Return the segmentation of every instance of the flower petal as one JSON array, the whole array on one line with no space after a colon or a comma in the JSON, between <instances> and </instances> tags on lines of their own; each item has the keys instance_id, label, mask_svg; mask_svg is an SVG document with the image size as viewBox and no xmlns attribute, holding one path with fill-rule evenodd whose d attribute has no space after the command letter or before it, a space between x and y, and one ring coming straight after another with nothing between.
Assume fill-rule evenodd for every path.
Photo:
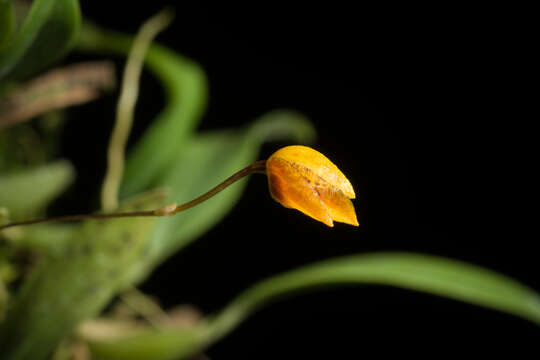
<instances>
[{"instance_id":1,"label":"flower petal","mask_svg":"<svg viewBox=\"0 0 540 360\"><path fill-rule=\"evenodd\" d=\"M328 210L330 217L335 221L357 226L359 226L353 204L349 199L342 191L330 187L320 186L315 188L321 199L325 204Z\"/></svg>"},{"instance_id":2,"label":"flower petal","mask_svg":"<svg viewBox=\"0 0 540 360\"><path fill-rule=\"evenodd\" d=\"M270 193L275 200L287 208L294 208L315 219L322 222L331 227L333 226L333 222L326 205L324 204L319 195L304 176L289 162L280 158L275 158L271 157L266 164Z\"/></svg>"},{"instance_id":3,"label":"flower petal","mask_svg":"<svg viewBox=\"0 0 540 360\"><path fill-rule=\"evenodd\" d=\"M348 198L353 199L355 198L355 194L352 185L342 172L325 156L319 152L309 147L298 145L283 147L277 151L271 156L269 160L273 158L281 158L291 163L296 164L296 166L305 168L307 172L311 172L314 176L312 177L319 177L323 179L332 186L342 191Z\"/></svg>"}]
</instances>

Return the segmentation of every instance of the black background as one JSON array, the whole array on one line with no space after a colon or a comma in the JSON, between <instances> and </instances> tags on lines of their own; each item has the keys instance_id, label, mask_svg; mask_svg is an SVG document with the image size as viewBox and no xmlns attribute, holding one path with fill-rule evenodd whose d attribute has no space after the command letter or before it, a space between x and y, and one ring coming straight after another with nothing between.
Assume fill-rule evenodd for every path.
<instances>
[{"instance_id":1,"label":"black background","mask_svg":"<svg viewBox=\"0 0 540 360\"><path fill-rule=\"evenodd\" d=\"M493 20L489 9L455 8L382 8L328 6L316 8L274 4L243 7L175 4L165 1L119 3L86 1L82 5L83 13L97 24L130 33L165 4L174 4L177 14L174 24L158 38L160 42L199 62L209 75L210 103L199 131L244 125L270 109L288 107L305 113L318 128L319 138L314 146L334 161L351 180L358 196L355 202L361 227L340 225L330 229L294 211L284 209L268 197L264 178L253 177L239 204L219 225L157 269L141 289L158 297L166 308L185 303L197 305L205 313L216 312L244 288L266 277L308 263L335 256L380 251L409 251L447 256L491 268L518 279L536 289L540 289L536 268L535 236L527 234L516 215L521 209L512 199L521 196L514 152L516 141L504 111L509 105L508 96L500 96L511 73L504 44L508 44L505 16ZM519 318L449 300L403 290L373 286L360 286L319 291L275 303L254 315L238 329L207 351L209 358L357 358L370 351L408 355L522 350L538 332L537 327ZM67 212L94 211L105 166L105 150L114 117L114 95L69 111L72 119L63 137L62 150L78 167L79 179L69 193L89 193L88 199L62 200ZM143 76L134 140L164 104L160 86L147 72ZM265 144L260 157L265 158L283 144ZM74 54L67 59L72 62L85 57Z\"/></svg>"}]
</instances>

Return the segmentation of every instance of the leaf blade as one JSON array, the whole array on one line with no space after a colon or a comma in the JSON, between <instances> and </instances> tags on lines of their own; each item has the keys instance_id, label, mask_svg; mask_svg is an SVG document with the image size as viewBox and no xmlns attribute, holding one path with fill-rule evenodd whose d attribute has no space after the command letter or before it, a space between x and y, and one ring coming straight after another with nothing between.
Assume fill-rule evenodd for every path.
<instances>
[{"instance_id":1,"label":"leaf blade","mask_svg":"<svg viewBox=\"0 0 540 360\"><path fill-rule=\"evenodd\" d=\"M15 29L15 17L13 8L11 0L0 0L0 54L6 46L11 42Z\"/></svg>"},{"instance_id":2,"label":"leaf blade","mask_svg":"<svg viewBox=\"0 0 540 360\"><path fill-rule=\"evenodd\" d=\"M20 80L37 72L58 59L65 54L73 44L80 28L81 16L78 0L36 0L33 4L19 32L15 34L13 39L0 55L0 81L12 80Z\"/></svg>"},{"instance_id":3,"label":"leaf blade","mask_svg":"<svg viewBox=\"0 0 540 360\"><path fill-rule=\"evenodd\" d=\"M59 161L42 166L27 169L20 172L0 176L0 206L4 206L9 209L10 214L13 219L17 220L29 215L34 215L37 211L41 210L51 201L66 189L72 182L75 175L75 171L72 165L66 161Z\"/></svg>"},{"instance_id":4,"label":"leaf blade","mask_svg":"<svg viewBox=\"0 0 540 360\"><path fill-rule=\"evenodd\" d=\"M294 291L303 290L315 286L332 285L349 283L358 284L374 284L391 286L423 292L469 303L518 316L540 325L540 295L533 290L515 280L485 268L450 259L428 255L409 253L376 253L329 260L286 273L263 281L247 290L238 297L210 322L210 342L214 341L228 332L261 306L274 298Z\"/></svg>"},{"instance_id":5,"label":"leaf blade","mask_svg":"<svg viewBox=\"0 0 540 360\"><path fill-rule=\"evenodd\" d=\"M157 343L161 335L161 344L175 336L179 338L177 344L169 340L161 350L159 359L170 359L185 358L209 346L227 334L258 309L272 301L285 295L296 294L318 287L331 285L338 286L349 284L373 284L390 286L419 291L470 303L519 316L540 325L540 294L515 280L485 268L446 258L414 253L374 253L327 260L284 273L262 281L248 289L238 296L219 313L209 318L197 328L192 329L187 339L192 340L195 334L202 335L198 344L180 338L188 335L177 330L143 333L116 341L91 343L91 348L106 360L118 360L126 358L117 356L124 353L116 350L116 343L122 351L129 344L131 351L136 354L138 342L148 347L148 341Z\"/></svg>"}]
</instances>

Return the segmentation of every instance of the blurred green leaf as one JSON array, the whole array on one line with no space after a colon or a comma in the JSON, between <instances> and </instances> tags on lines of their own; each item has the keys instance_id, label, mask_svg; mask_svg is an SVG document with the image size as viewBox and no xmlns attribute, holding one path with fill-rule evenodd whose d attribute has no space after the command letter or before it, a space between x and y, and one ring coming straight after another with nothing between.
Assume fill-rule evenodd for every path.
<instances>
[{"instance_id":1,"label":"blurred green leaf","mask_svg":"<svg viewBox=\"0 0 540 360\"><path fill-rule=\"evenodd\" d=\"M204 338L204 334L199 327L190 329L178 330L169 330L160 332L154 331L149 331L145 333L113 341L93 342L89 343L93 358L97 360L175 360L182 359L199 351Z\"/></svg>"},{"instance_id":2,"label":"blurred green leaf","mask_svg":"<svg viewBox=\"0 0 540 360\"><path fill-rule=\"evenodd\" d=\"M0 55L3 50L10 42L12 38L13 34L15 30L15 17L11 0L0 0Z\"/></svg>"},{"instance_id":3,"label":"blurred green leaf","mask_svg":"<svg viewBox=\"0 0 540 360\"><path fill-rule=\"evenodd\" d=\"M23 249L28 250L48 256L62 256L71 244L74 232L79 228L76 225L59 223L47 223L43 224L38 224L31 226L18 228L20 229L9 243L15 249Z\"/></svg>"},{"instance_id":4,"label":"blurred green leaf","mask_svg":"<svg viewBox=\"0 0 540 360\"><path fill-rule=\"evenodd\" d=\"M10 303L5 322L0 325L0 349L2 349L2 359L10 360L19 359L45 359L65 336L69 335L81 321L97 315L116 293L124 289L132 283L133 279L140 277L133 265L146 251L149 235L156 222L155 217L144 217L136 219L129 218L86 221L74 231L68 247L63 250L62 256L47 258L34 269ZM164 205L167 194L161 190L141 195L121 207L120 211L132 211L153 209Z\"/></svg>"},{"instance_id":5,"label":"blurred green leaf","mask_svg":"<svg viewBox=\"0 0 540 360\"><path fill-rule=\"evenodd\" d=\"M61 57L72 46L80 26L81 15L78 0L35 0L20 30L0 54L0 81L10 81L22 79L37 72Z\"/></svg>"},{"instance_id":6,"label":"blurred green leaf","mask_svg":"<svg viewBox=\"0 0 540 360\"><path fill-rule=\"evenodd\" d=\"M92 342L91 347L99 359L108 360L129 359L129 354L135 356L141 343L142 349L159 348L159 356L155 357L145 351L140 357L132 357L140 360L149 359L164 360L184 358L202 350L230 332L250 315L265 305L281 297L300 294L318 287L337 286L352 284L371 284L386 285L424 292L466 302L519 316L540 325L540 295L533 290L513 279L481 267L449 259L427 255L408 253L378 253L333 259L300 268L262 281L241 294L222 311L204 322L197 328L182 331L174 330L135 335L119 340L104 342ZM176 335L177 343L173 340ZM194 343L194 339L200 342Z\"/></svg>"},{"instance_id":7,"label":"blurred green leaf","mask_svg":"<svg viewBox=\"0 0 540 360\"><path fill-rule=\"evenodd\" d=\"M163 85L166 95L166 106L149 127L142 138L130 151L127 159L122 192L124 196L131 195L149 188L155 181L176 158L201 117L207 103L207 88L206 77L199 65L162 46L153 44L149 49L146 61L151 71L156 75ZM127 54L134 37L111 31L101 30L86 23L83 28L78 46L80 50L121 54Z\"/></svg>"},{"instance_id":8,"label":"blurred green leaf","mask_svg":"<svg viewBox=\"0 0 540 360\"><path fill-rule=\"evenodd\" d=\"M5 48L0 54L0 80L4 78L15 66L36 39L40 31L53 11L54 5L54 1L42 0L36 0L33 4L20 30L16 35L9 47Z\"/></svg>"},{"instance_id":9,"label":"blurred green leaf","mask_svg":"<svg viewBox=\"0 0 540 360\"><path fill-rule=\"evenodd\" d=\"M59 161L54 163L0 176L0 205L9 209L12 220L18 220L26 216L35 215L37 211L42 210L51 201L60 194L70 185L74 178L74 170L71 164L66 161Z\"/></svg>"},{"instance_id":10,"label":"blurred green leaf","mask_svg":"<svg viewBox=\"0 0 540 360\"><path fill-rule=\"evenodd\" d=\"M375 284L392 286L429 293L497 310L521 317L540 325L540 295L533 290L515 280L493 271L481 267L450 259L428 255L409 253L376 253L335 259L304 267L263 281L249 289L239 296L219 314L209 321L209 341L214 341L232 330L251 313L276 298L296 292L319 286L346 284Z\"/></svg>"},{"instance_id":11,"label":"blurred green leaf","mask_svg":"<svg viewBox=\"0 0 540 360\"><path fill-rule=\"evenodd\" d=\"M255 161L262 143L267 140L290 139L296 142L311 142L315 135L313 127L305 117L293 111L279 110L264 115L246 129L217 131L199 135L189 140L182 151L177 154L175 163L159 180L157 185L171 188L170 201L180 204L191 200L209 190L234 173ZM244 179L226 189L214 197L195 207L170 218L161 220L152 240L148 255L152 263L162 260L204 233L224 217L234 206L240 197L246 183ZM256 180L261 182L264 195L260 201L270 201L270 195L266 191L266 178L262 176Z\"/></svg>"}]
</instances>

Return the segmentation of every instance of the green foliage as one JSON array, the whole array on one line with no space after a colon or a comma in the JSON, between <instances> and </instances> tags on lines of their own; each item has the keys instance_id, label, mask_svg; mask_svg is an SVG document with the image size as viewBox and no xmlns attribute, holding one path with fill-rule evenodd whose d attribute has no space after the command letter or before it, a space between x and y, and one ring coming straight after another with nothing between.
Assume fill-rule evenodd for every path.
<instances>
[{"instance_id":1,"label":"green foliage","mask_svg":"<svg viewBox=\"0 0 540 360\"><path fill-rule=\"evenodd\" d=\"M8 243L15 250L22 250L20 251L30 250L42 256L51 257L63 256L66 250L71 244L74 232L78 230L78 226L72 224L60 223L46 223L34 225L18 232Z\"/></svg>"},{"instance_id":2,"label":"green foliage","mask_svg":"<svg viewBox=\"0 0 540 360\"><path fill-rule=\"evenodd\" d=\"M93 356L98 360L178 360L183 359L195 354L202 349L202 346L205 342L205 334L202 328L193 328L184 330L152 331L146 333L109 342L90 342L90 348Z\"/></svg>"},{"instance_id":3,"label":"green foliage","mask_svg":"<svg viewBox=\"0 0 540 360\"><path fill-rule=\"evenodd\" d=\"M95 221L86 221L73 233L69 245L61 256L49 258L34 269L15 297L0 330L0 348L5 359L45 359L65 336L69 335L80 322L98 314L114 295L131 284L135 275L133 266L146 250L148 237L157 222L155 217L148 217L137 219L114 219ZM121 211L133 211L141 209L152 209L162 205L167 194L162 191L156 191L142 195L122 206Z\"/></svg>"},{"instance_id":4,"label":"green foliage","mask_svg":"<svg viewBox=\"0 0 540 360\"><path fill-rule=\"evenodd\" d=\"M15 17L11 0L0 0L0 54L5 47L9 44L11 40L15 30Z\"/></svg>"},{"instance_id":5,"label":"green foliage","mask_svg":"<svg viewBox=\"0 0 540 360\"><path fill-rule=\"evenodd\" d=\"M35 0L19 31L12 36L13 26L8 24L2 25L0 39L4 38L6 46L0 48L0 82L20 80L35 73L60 58L73 44L80 26L81 15L78 0ZM13 22L13 16L9 16L9 4L4 4L0 9L0 14Z\"/></svg>"},{"instance_id":6,"label":"green foliage","mask_svg":"<svg viewBox=\"0 0 540 360\"><path fill-rule=\"evenodd\" d=\"M36 216L40 210L42 210L71 184L74 178L74 170L71 164L66 161L60 161L46 165L37 167L29 168L25 170L0 176L0 205L9 209L11 219L17 220L31 216Z\"/></svg>"},{"instance_id":7,"label":"green foliage","mask_svg":"<svg viewBox=\"0 0 540 360\"><path fill-rule=\"evenodd\" d=\"M387 285L429 293L471 303L516 315L540 324L540 296L531 289L512 279L487 269L454 260L427 255L404 253L377 253L330 260L289 272L266 280L249 289L235 300L220 314L210 322L211 332L219 334L233 326L262 305L275 298L299 290L305 290L315 286L334 285L351 283Z\"/></svg>"},{"instance_id":8,"label":"green foliage","mask_svg":"<svg viewBox=\"0 0 540 360\"><path fill-rule=\"evenodd\" d=\"M149 330L143 333L113 341L92 341L91 348L98 358L103 360L144 359L163 360L184 358L203 349L227 334L255 311L277 299L323 287L356 284L373 284L393 286L433 294L471 303L516 315L540 324L540 296L531 289L514 280L484 268L448 259L427 255L404 253L380 253L333 259L300 268L262 281L241 294L219 313L208 318L204 323L191 329L162 331ZM150 354L147 349L160 349Z\"/></svg>"}]
</instances>

